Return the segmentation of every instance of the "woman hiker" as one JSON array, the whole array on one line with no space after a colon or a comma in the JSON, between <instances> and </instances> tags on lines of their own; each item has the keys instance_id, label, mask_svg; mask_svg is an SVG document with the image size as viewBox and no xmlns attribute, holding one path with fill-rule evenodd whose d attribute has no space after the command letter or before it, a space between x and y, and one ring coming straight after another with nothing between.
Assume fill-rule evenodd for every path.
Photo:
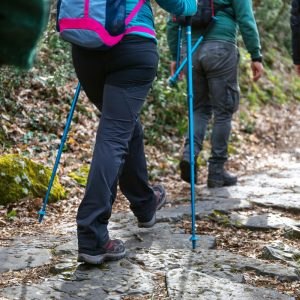
<instances>
[{"instance_id":1,"label":"woman hiker","mask_svg":"<svg viewBox=\"0 0 300 300\"><path fill-rule=\"evenodd\" d=\"M147 0L127 27L138 26L148 27L148 32L131 31L120 43L105 51L92 50L74 45L72 47L73 62L77 76L87 96L101 112L101 118L97 132L95 145L85 193L77 212L78 252L78 261L93 264L100 264L105 260L118 260L125 256L125 245L120 239L111 239L107 229L117 191L117 184L130 203L130 207L138 222L138 226L148 228L153 226L156 221L156 211L162 207L166 200L166 194L164 188L160 185L149 186L143 142L143 131L139 116L146 97L155 77L159 58L157 50L157 43L154 30L154 19L151 6L151 1ZM173 14L180 15L193 15L197 10L196 0L155 0L162 8ZM139 0L126 0L126 10L127 16L137 4Z\"/></svg>"}]
</instances>

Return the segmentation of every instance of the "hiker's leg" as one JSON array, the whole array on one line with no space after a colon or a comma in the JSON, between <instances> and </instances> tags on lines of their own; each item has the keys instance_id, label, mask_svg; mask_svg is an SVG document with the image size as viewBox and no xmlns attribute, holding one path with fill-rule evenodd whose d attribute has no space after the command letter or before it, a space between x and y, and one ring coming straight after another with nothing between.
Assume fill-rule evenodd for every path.
<instances>
[{"instance_id":1,"label":"hiker's leg","mask_svg":"<svg viewBox=\"0 0 300 300\"><path fill-rule=\"evenodd\" d=\"M228 145L231 129L231 124L233 113L238 109L239 101L238 69L239 54L236 46L232 44L223 42L216 42L211 44L206 50L208 54L206 69L208 73L209 88L211 96L211 104L212 102L214 120L211 140L212 146L212 153L209 162L216 163L224 163L227 159L227 153Z\"/></svg>"},{"instance_id":2,"label":"hiker's leg","mask_svg":"<svg viewBox=\"0 0 300 300\"><path fill-rule=\"evenodd\" d=\"M237 177L225 171L224 164L227 160L228 154L228 145L231 129L231 124L233 113L237 110L239 102L238 69L238 65L239 57L238 50L235 45L224 42L211 42L207 47L206 51L208 56L206 62L206 70L208 74L209 86L214 117L211 141L212 147L211 156L209 159L209 166L207 183L208 187L218 187L234 185L237 181Z\"/></svg>"},{"instance_id":3,"label":"hiker's leg","mask_svg":"<svg viewBox=\"0 0 300 300\"><path fill-rule=\"evenodd\" d=\"M197 183L197 158L202 148L208 122L212 115L212 107L210 101L208 83L206 76L201 64L201 58L202 52L201 45L193 56L193 115L194 123L193 121L194 131L194 162L195 160L194 173L195 183ZM183 180L190 183L191 172L190 167L190 150L189 127L186 136L184 146L182 159L179 166L180 167L181 177Z\"/></svg>"},{"instance_id":4,"label":"hiker's leg","mask_svg":"<svg viewBox=\"0 0 300 300\"><path fill-rule=\"evenodd\" d=\"M131 140L129 144L129 152L126 157L125 161L119 180L119 185L122 192L130 202L131 209L137 218L141 220L147 220L151 218L156 209L156 199L151 188L148 183L148 175L143 142L143 130L139 119L136 123L135 129Z\"/></svg>"},{"instance_id":5,"label":"hiker's leg","mask_svg":"<svg viewBox=\"0 0 300 300\"><path fill-rule=\"evenodd\" d=\"M95 147L84 198L79 208L77 216L79 251L89 254L94 255L98 254L104 244L108 241L109 237L107 226L111 213L112 205L114 201L115 191L119 173L124 162L124 157L128 151L128 145L132 137L135 126L141 109L156 73L157 62L158 58L155 43L143 39L138 42L133 42L129 39L128 43L124 43L110 51L112 57L108 60L111 64L110 66L104 65L98 67L107 69L106 79L103 94L103 100L101 120L97 134ZM126 46L131 49L123 49ZM114 70L115 65L119 67Z\"/></svg>"}]
</instances>

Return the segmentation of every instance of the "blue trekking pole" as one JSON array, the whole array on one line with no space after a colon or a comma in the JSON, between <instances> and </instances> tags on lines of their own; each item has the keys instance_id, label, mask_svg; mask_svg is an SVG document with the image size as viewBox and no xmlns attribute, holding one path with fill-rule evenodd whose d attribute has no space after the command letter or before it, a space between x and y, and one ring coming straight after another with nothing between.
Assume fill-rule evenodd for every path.
<instances>
[{"instance_id":1,"label":"blue trekking pole","mask_svg":"<svg viewBox=\"0 0 300 300\"><path fill-rule=\"evenodd\" d=\"M74 97L71 106L70 112L68 116L67 120L59 148L54 166L52 172L48 187L45 198L44 197L43 205L41 209L38 214L39 214L39 218L38 219L40 223L41 223L46 213L46 208L50 194L51 190L55 177L59 163L60 159L67 136L72 119L76 105L80 93L81 85L79 81L78 83Z\"/></svg>"},{"instance_id":2,"label":"blue trekking pole","mask_svg":"<svg viewBox=\"0 0 300 300\"><path fill-rule=\"evenodd\" d=\"M176 83L180 74L184 68L187 63L188 59L186 56L183 61L181 63L177 68L174 74L169 79L169 84L170 86L174 86ZM197 41L193 47L191 47L191 57L193 54L196 50L202 41L204 37L202 36L200 36L200 37ZM178 58L178 54L177 52L177 56Z\"/></svg>"},{"instance_id":3,"label":"blue trekking pole","mask_svg":"<svg viewBox=\"0 0 300 300\"><path fill-rule=\"evenodd\" d=\"M191 25L191 17L186 17L186 24L187 22L186 31L187 55L187 86L188 102L189 130L190 152L190 166L191 166L190 170L191 174L190 175L191 181L190 185L191 195L191 203L192 225L192 235L190 239L192 242L192 248L195 249L196 247L196 242L198 239L195 234L195 176L194 172L195 168L194 145L194 129L193 106L193 91L192 60L192 48Z\"/></svg>"},{"instance_id":4,"label":"blue trekking pole","mask_svg":"<svg viewBox=\"0 0 300 300\"><path fill-rule=\"evenodd\" d=\"M180 74L183 70L188 61L188 57L186 56L179 66L179 64L178 61L176 62L176 66L177 68L174 74L169 79L169 84L170 86L174 86L176 83ZM191 46L191 55L193 55L196 50L204 39L205 32L209 31L210 28L217 19L214 15L211 22L208 26L203 34L199 38L193 46ZM177 60L178 60L178 50L177 52ZM179 46L177 46L177 51L179 48ZM179 27L181 27L180 25Z\"/></svg>"}]
</instances>

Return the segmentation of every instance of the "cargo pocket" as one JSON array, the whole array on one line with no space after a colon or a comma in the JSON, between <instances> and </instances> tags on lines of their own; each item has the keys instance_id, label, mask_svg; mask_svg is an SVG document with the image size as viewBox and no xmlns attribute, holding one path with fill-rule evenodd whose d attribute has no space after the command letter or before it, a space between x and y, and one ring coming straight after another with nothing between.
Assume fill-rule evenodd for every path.
<instances>
[{"instance_id":1,"label":"cargo pocket","mask_svg":"<svg viewBox=\"0 0 300 300\"><path fill-rule=\"evenodd\" d=\"M233 113L236 112L239 106L240 92L239 87L237 83L228 83L227 86L227 92L226 90L227 96L227 100L226 98L227 106L228 110Z\"/></svg>"}]
</instances>

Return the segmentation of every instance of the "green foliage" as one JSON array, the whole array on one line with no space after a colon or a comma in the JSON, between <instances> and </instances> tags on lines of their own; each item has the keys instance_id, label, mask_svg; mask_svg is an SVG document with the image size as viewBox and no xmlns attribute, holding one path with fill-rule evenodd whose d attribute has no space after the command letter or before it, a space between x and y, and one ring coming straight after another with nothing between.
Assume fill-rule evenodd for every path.
<instances>
[{"instance_id":1,"label":"green foliage","mask_svg":"<svg viewBox=\"0 0 300 300\"><path fill-rule=\"evenodd\" d=\"M75 74L71 60L70 45L59 38L55 28L55 16L52 15L48 28L40 42L37 60L33 69L26 73L15 68L2 66L0 74L0 112L12 116L20 116L24 108L23 104L15 99L21 89L39 89L38 93L32 97L41 98L45 101L60 101L60 105L51 105L51 111L38 117L34 112L27 111L28 125L28 131L23 138L24 144L37 136L39 141L45 138L44 132L47 132L50 140L57 135L58 128L65 116L66 106L70 105L69 95L63 95L59 94L58 88L75 79ZM285 0L254 0L255 13L261 37L264 58L265 74L257 83L253 83L251 77L250 58L239 36L240 51L241 53L240 72L241 103L252 109L270 103L282 104L292 100L300 101L300 81L293 73L290 52L289 6L291 1ZM187 128L187 97L185 80L178 82L176 86L171 88L168 84L170 56L166 38L166 20L167 14L154 3L153 7L155 18L160 60L157 76L142 113L142 119L145 126L145 139L148 144L159 145L169 144L169 137L182 137ZM255 125L243 115L240 119L244 131L251 133L255 129ZM0 141L2 145L8 145L5 132L2 128L4 123L0 118ZM89 115L85 108L78 102L77 111ZM73 122L78 122L75 115Z\"/></svg>"},{"instance_id":2,"label":"green foliage","mask_svg":"<svg viewBox=\"0 0 300 300\"><path fill-rule=\"evenodd\" d=\"M84 165L77 169L69 173L69 177L73 178L78 184L82 186L86 186L87 182L87 179L90 167L88 166L90 165Z\"/></svg>"},{"instance_id":3,"label":"green foliage","mask_svg":"<svg viewBox=\"0 0 300 300\"><path fill-rule=\"evenodd\" d=\"M12 210L8 212L6 216L8 220L13 220L17 215L17 211L16 210Z\"/></svg>"},{"instance_id":4,"label":"green foliage","mask_svg":"<svg viewBox=\"0 0 300 300\"><path fill-rule=\"evenodd\" d=\"M224 227L229 227L231 224L229 216L221 211L214 210L208 217L208 219L209 219L216 222L221 225L226 226Z\"/></svg>"},{"instance_id":5,"label":"green foliage","mask_svg":"<svg viewBox=\"0 0 300 300\"><path fill-rule=\"evenodd\" d=\"M255 125L255 120L253 120L247 112L243 111L242 110L239 114L239 118L240 122L241 130L249 134L250 134L254 133L256 124Z\"/></svg>"},{"instance_id":6,"label":"green foliage","mask_svg":"<svg viewBox=\"0 0 300 300\"><path fill-rule=\"evenodd\" d=\"M255 15L258 25L260 33L262 37L262 41L263 47L266 50L274 45L274 42L278 43L281 48L285 48L290 50L290 27L289 23L290 13L290 0L254 0L255 11Z\"/></svg>"},{"instance_id":7,"label":"green foliage","mask_svg":"<svg viewBox=\"0 0 300 300\"><path fill-rule=\"evenodd\" d=\"M0 67L0 106L4 109L9 110L13 109L13 113L17 111L18 109L19 108L15 107L14 102L11 101L10 96L14 91L18 89L22 86L23 80L27 73L26 72L14 67L7 66L4 66Z\"/></svg>"},{"instance_id":8,"label":"green foliage","mask_svg":"<svg viewBox=\"0 0 300 300\"><path fill-rule=\"evenodd\" d=\"M50 87L54 87L61 86L67 83L70 79L75 77L74 69L72 64L71 53L71 48L70 44L60 39L58 34L56 30L54 17L49 24L48 29L45 34L42 42L40 48L39 56L38 57L41 62L43 62L41 65L42 67L39 73L39 76L43 76Z\"/></svg>"}]
</instances>

